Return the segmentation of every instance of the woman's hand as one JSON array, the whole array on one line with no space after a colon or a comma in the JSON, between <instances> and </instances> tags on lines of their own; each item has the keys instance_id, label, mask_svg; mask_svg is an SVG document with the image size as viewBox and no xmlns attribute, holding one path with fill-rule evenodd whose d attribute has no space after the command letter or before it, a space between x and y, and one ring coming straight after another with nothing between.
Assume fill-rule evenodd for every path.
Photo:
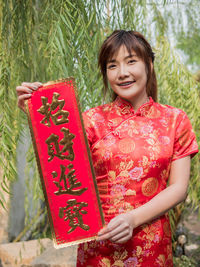
<instances>
[{"instance_id":1,"label":"woman's hand","mask_svg":"<svg viewBox=\"0 0 200 267\"><path fill-rule=\"evenodd\" d=\"M130 212L126 212L128 213L118 215L109 222L107 226L106 226L101 230L99 231L97 240L100 241L106 240L108 239L112 242L121 244L127 242L132 236L133 231L134 227L133 218L131 213Z\"/></svg>"},{"instance_id":2,"label":"woman's hand","mask_svg":"<svg viewBox=\"0 0 200 267\"><path fill-rule=\"evenodd\" d=\"M17 86L16 89L18 97L18 104L19 108L21 108L25 113L25 109L24 102L25 100L30 98L32 94L32 92L36 90L43 85L41 84L43 83L37 82L32 83L24 82L20 85L22 86Z\"/></svg>"}]
</instances>

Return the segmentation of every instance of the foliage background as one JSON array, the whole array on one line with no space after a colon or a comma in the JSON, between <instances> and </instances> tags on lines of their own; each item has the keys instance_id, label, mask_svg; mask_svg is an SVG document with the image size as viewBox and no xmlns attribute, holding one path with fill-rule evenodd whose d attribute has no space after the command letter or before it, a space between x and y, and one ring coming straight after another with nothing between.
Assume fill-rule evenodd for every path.
<instances>
[{"instance_id":1,"label":"foliage background","mask_svg":"<svg viewBox=\"0 0 200 267\"><path fill-rule=\"evenodd\" d=\"M98 50L105 37L115 29L131 29L136 30L144 34L152 45L156 54L155 66L159 88L159 102L180 108L187 112L197 135L198 144L200 140L199 124L200 120L200 100L199 96L200 86L191 72L200 69L199 45L200 41L200 27L198 18L200 10L200 4L199 0L189 1L177 1L119 0L113 1L93 0L89 1L77 0L21 0L0 0L1 31L0 40L0 164L3 169L3 176L1 182L1 188L9 193L12 189L13 182L18 178L17 159L17 149L19 142L23 141L24 136L29 136L25 115L17 108L15 87L25 81L39 81L44 82L70 76L75 76L83 110L98 105L102 103L102 82L97 65ZM31 238L41 237L41 228L44 236L48 234L48 228L45 219L45 209L43 205L43 194L42 194L31 142L30 141L26 158L25 203L26 217L24 223L24 231L18 236L16 240L23 238L27 231L31 231ZM199 155L193 159L190 185L187 203L194 208L198 207L200 199L200 185L199 174L200 168ZM0 203L5 206L5 201L0 190ZM33 198L33 205L30 211L30 191ZM188 64L188 69L183 63ZM178 48L175 52L174 47Z\"/></svg>"}]
</instances>

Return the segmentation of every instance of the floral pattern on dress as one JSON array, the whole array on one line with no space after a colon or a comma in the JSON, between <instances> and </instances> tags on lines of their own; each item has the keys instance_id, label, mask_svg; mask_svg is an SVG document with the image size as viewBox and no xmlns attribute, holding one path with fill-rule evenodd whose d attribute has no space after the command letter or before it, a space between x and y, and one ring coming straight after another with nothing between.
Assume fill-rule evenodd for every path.
<instances>
[{"instance_id":1,"label":"floral pattern on dress","mask_svg":"<svg viewBox=\"0 0 200 267\"><path fill-rule=\"evenodd\" d=\"M170 166L172 161L189 155L194 156L198 149L194 133L190 122L186 114L181 110L167 105L163 105L156 103L150 98L149 102L143 104L135 113L131 104L118 96L114 102L90 109L83 114L83 118L90 148L102 207L106 224L116 216L141 206L152 198L157 194L166 188L170 171ZM157 219L134 229L132 238L124 244L116 244L109 241L93 241L79 245L77 260L77 266L101 266L108 267L123 266L148 267L161 266L173 267L172 255L171 232L168 214L165 214Z\"/></svg>"}]
</instances>

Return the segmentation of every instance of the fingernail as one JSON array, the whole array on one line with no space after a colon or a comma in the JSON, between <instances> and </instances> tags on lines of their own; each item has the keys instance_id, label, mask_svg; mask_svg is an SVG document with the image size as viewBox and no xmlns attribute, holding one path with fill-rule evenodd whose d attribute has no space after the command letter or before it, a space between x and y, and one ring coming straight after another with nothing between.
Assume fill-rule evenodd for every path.
<instances>
[{"instance_id":1,"label":"fingernail","mask_svg":"<svg viewBox=\"0 0 200 267\"><path fill-rule=\"evenodd\" d=\"M39 88L37 86L33 86L33 89L36 90Z\"/></svg>"}]
</instances>

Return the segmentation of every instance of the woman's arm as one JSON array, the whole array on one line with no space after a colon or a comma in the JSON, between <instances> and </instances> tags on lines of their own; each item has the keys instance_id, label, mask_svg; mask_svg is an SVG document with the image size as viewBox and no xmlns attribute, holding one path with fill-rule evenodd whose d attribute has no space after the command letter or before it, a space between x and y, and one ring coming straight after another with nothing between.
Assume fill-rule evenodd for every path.
<instances>
[{"instance_id":1,"label":"woman's arm","mask_svg":"<svg viewBox=\"0 0 200 267\"><path fill-rule=\"evenodd\" d=\"M159 217L185 199L187 195L187 190L189 181L190 173L190 156L182 158L172 162L171 167L169 181L169 186L154 197L151 200L140 207L133 210L124 214L120 214L110 221L108 225L99 232L98 236L98 240L104 240L108 239L116 243L123 243L129 240L132 236L133 229L143 224L151 221L154 219Z\"/></svg>"}]
</instances>

